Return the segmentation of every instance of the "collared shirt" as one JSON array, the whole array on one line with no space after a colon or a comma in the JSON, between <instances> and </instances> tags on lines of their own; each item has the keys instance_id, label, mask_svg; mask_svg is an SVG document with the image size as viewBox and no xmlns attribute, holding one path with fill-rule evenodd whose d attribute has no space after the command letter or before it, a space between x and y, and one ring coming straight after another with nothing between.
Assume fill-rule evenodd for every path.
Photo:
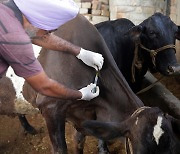
<instances>
[{"instance_id":1,"label":"collared shirt","mask_svg":"<svg viewBox=\"0 0 180 154\"><path fill-rule=\"evenodd\" d=\"M43 69L37 59L35 58L33 50L31 41L29 37L26 33L22 26L22 24L20 23L12 10L6 6L2 4L0 4L0 76L1 76L5 73L9 66L11 66L17 75L21 77L28 77L33 76L41 72Z\"/></svg>"}]
</instances>

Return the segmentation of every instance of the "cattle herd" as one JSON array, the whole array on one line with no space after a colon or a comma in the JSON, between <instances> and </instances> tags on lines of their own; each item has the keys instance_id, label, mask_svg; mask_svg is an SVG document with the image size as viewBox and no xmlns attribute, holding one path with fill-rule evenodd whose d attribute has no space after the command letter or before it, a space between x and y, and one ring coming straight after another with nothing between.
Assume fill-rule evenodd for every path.
<instances>
[{"instance_id":1,"label":"cattle herd","mask_svg":"<svg viewBox=\"0 0 180 154\"><path fill-rule=\"evenodd\" d=\"M180 38L180 31L179 26L172 22L170 18L165 16L160 13L156 13L138 25L134 25L129 19L120 19L113 21L107 21L94 26L88 22L86 18L80 15L71 21L60 27L55 33L56 35L82 47L102 54L105 61L102 69L99 73L97 85L100 87L100 95L96 98L90 101L77 101L56 99L38 94L25 82L23 86L23 95L26 100L39 108L46 122L54 154L64 154L68 153L65 137L65 122L69 120L77 131L74 137L74 142L76 149L75 153L83 153L83 147L86 136L93 135L99 139L99 153L103 154L112 153L108 149L107 142L114 139L123 138L125 139L126 154L180 154L180 120L171 113L166 114L162 109L158 107L144 106L143 102L135 93L141 89L144 76L147 71L158 72L166 76L179 75L180 71L180 66L177 62L175 54L176 53L175 40ZM85 65L73 56L62 52L54 52L43 48L38 58L46 73L53 79L74 89L79 89L93 81L96 74L95 70ZM10 79L5 76L0 81L0 98L0 106L1 114L16 114L13 103L17 100L15 90ZM20 114L20 120L27 131L34 132L34 128L30 126L23 113ZM9 91L8 97L2 92Z\"/></svg>"}]
</instances>

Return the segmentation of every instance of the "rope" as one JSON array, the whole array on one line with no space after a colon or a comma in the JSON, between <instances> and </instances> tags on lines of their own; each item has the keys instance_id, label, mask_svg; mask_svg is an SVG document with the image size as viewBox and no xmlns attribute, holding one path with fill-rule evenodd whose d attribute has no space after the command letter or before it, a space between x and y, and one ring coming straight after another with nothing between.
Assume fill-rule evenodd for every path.
<instances>
[{"instance_id":1,"label":"rope","mask_svg":"<svg viewBox=\"0 0 180 154\"><path fill-rule=\"evenodd\" d=\"M125 150L126 154L128 154L128 148L130 153L130 154L134 154L133 151L132 143L131 142L129 138L127 136L125 139Z\"/></svg>"},{"instance_id":2,"label":"rope","mask_svg":"<svg viewBox=\"0 0 180 154\"><path fill-rule=\"evenodd\" d=\"M166 45L160 48L153 50L149 49L145 47L140 43L141 44L139 44L141 48L149 52L152 59L152 62L155 67L156 67L155 60L155 58L158 53L158 52L162 51L166 49L172 48L175 49L175 53L176 51L176 46L173 44Z\"/></svg>"},{"instance_id":3,"label":"rope","mask_svg":"<svg viewBox=\"0 0 180 154\"><path fill-rule=\"evenodd\" d=\"M152 108L147 106L143 106L139 108L138 108L132 113L131 117L136 116L134 115L138 114L144 110L147 109Z\"/></svg>"},{"instance_id":4,"label":"rope","mask_svg":"<svg viewBox=\"0 0 180 154\"><path fill-rule=\"evenodd\" d=\"M166 45L157 49L153 50L147 48L140 43L140 41L139 41L135 43L135 46L134 55L131 68L132 81L134 84L135 80L135 67L139 69L142 68L142 64L138 59L138 48L140 47L145 50L149 52L152 59L152 62L155 67L156 67L156 58L155 58L158 53L158 52L162 51L166 49L172 48L175 49L175 53L176 51L176 46L173 44ZM163 77L162 77L159 79L154 83L153 83L147 87L136 93L137 94L143 93L144 92L152 88L156 83L160 81ZM140 66L141 63L141 68Z\"/></svg>"},{"instance_id":5,"label":"rope","mask_svg":"<svg viewBox=\"0 0 180 154\"><path fill-rule=\"evenodd\" d=\"M126 154L129 154L130 151L130 154L134 154L133 149L133 147L130 139L128 138L130 137L126 137L125 140L125 150ZM152 108L147 106L143 106L135 110L131 116L132 117L136 115L137 114L138 114L144 110L147 109Z\"/></svg>"},{"instance_id":6,"label":"rope","mask_svg":"<svg viewBox=\"0 0 180 154\"><path fill-rule=\"evenodd\" d=\"M157 53L164 50L169 48L173 48L176 49L176 45L172 44L166 45L157 49L153 50L149 49L145 47L140 43L141 44L139 44L141 48L145 49L147 51L152 52L156 52Z\"/></svg>"},{"instance_id":7,"label":"rope","mask_svg":"<svg viewBox=\"0 0 180 154\"><path fill-rule=\"evenodd\" d=\"M155 84L162 80L164 77L165 76L161 76L160 78L155 81L155 82L144 88L135 94L138 94L136 95L143 93L147 91L153 87L155 86Z\"/></svg>"},{"instance_id":8,"label":"rope","mask_svg":"<svg viewBox=\"0 0 180 154\"><path fill-rule=\"evenodd\" d=\"M133 84L135 81L135 64L138 58L138 44L137 42L135 46L134 57L132 63L131 69L132 79Z\"/></svg>"},{"instance_id":9,"label":"rope","mask_svg":"<svg viewBox=\"0 0 180 154\"><path fill-rule=\"evenodd\" d=\"M131 68L132 78L132 82L135 82L135 67L137 67L136 64L137 62L139 65L140 61L138 61L138 47L140 47L145 50L149 52L152 59L152 62L155 67L156 67L155 60L156 60L155 58L158 53L158 52L162 51L166 49L172 48L175 49L175 53L176 51L176 46L173 44L166 45L160 48L153 50L149 49L145 47L139 42L139 41L135 43L135 47L134 56ZM138 67L139 69L141 68L139 67Z\"/></svg>"}]
</instances>

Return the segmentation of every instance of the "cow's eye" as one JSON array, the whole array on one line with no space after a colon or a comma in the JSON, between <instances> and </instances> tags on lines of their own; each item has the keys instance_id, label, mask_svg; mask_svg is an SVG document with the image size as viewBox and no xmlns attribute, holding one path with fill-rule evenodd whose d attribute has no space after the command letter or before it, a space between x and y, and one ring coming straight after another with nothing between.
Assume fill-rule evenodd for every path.
<instances>
[{"instance_id":1,"label":"cow's eye","mask_svg":"<svg viewBox=\"0 0 180 154\"><path fill-rule=\"evenodd\" d=\"M156 33L153 31L149 31L149 37L153 38L156 37Z\"/></svg>"},{"instance_id":2,"label":"cow's eye","mask_svg":"<svg viewBox=\"0 0 180 154\"><path fill-rule=\"evenodd\" d=\"M150 36L151 35L155 34L154 31L149 31Z\"/></svg>"},{"instance_id":3,"label":"cow's eye","mask_svg":"<svg viewBox=\"0 0 180 154\"><path fill-rule=\"evenodd\" d=\"M163 113L163 115L167 120L168 118L168 113Z\"/></svg>"}]
</instances>

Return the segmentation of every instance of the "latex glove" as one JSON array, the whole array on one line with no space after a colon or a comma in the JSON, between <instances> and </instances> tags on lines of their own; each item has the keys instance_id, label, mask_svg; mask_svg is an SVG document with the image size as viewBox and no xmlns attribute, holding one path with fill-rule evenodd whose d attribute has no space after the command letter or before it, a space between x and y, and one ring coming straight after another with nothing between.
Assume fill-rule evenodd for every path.
<instances>
[{"instance_id":1,"label":"latex glove","mask_svg":"<svg viewBox=\"0 0 180 154\"><path fill-rule=\"evenodd\" d=\"M98 96L99 94L99 88L100 87L96 86L97 85L92 83L86 87L83 88L79 90L82 94L82 98L79 100L85 100L89 101L94 98ZM93 93L94 88L96 88L95 92Z\"/></svg>"},{"instance_id":2,"label":"latex glove","mask_svg":"<svg viewBox=\"0 0 180 154\"><path fill-rule=\"evenodd\" d=\"M80 53L76 56L77 58L82 60L85 64L96 69L98 71L99 69L100 71L103 65L104 61L104 60L103 56L101 54L97 53L87 50L86 50L82 48L81 47Z\"/></svg>"}]
</instances>

